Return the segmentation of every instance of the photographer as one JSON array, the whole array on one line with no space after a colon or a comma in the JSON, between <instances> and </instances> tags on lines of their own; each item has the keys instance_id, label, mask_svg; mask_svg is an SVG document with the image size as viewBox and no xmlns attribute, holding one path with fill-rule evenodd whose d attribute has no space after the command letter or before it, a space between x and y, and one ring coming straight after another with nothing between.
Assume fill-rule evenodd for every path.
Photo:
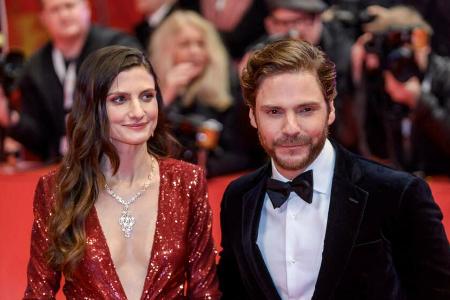
<instances>
[{"instance_id":1,"label":"photographer","mask_svg":"<svg viewBox=\"0 0 450 300\"><path fill-rule=\"evenodd\" d=\"M424 175L435 174L450 174L450 59L436 55L430 47L431 28L414 9L404 6L397 6L389 9L378 7L370 7L369 11L376 16L374 21L364 26L366 33L357 40L352 51L354 81L364 97L365 119L361 121L366 130L366 154L386 159L397 167Z\"/></svg>"}]
</instances>

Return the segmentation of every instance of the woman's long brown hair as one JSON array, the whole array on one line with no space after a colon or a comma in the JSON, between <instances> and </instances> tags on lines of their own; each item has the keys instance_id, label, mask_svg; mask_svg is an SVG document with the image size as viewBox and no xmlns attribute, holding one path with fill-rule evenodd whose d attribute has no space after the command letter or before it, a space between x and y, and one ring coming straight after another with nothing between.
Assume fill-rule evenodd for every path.
<instances>
[{"instance_id":1,"label":"woman's long brown hair","mask_svg":"<svg viewBox=\"0 0 450 300\"><path fill-rule=\"evenodd\" d=\"M57 174L56 201L49 225L50 247L48 253L48 261L55 269L63 272L66 280L70 280L75 268L84 255L86 240L85 221L93 206L105 181L101 168L101 160L105 156L109 159L115 173L118 169L120 162L116 149L109 139L109 123L106 111L106 96L113 81L120 72L135 67L144 67L155 79L158 107L158 122L153 137L147 143L149 153L161 157L168 156L172 148L172 137L167 133L166 124L162 114L163 108L161 95L156 76L150 63L142 52L136 49L120 46L110 46L96 51L87 57L80 68L77 79L74 104L67 121L67 136L69 143L69 149Z\"/></svg>"}]
</instances>

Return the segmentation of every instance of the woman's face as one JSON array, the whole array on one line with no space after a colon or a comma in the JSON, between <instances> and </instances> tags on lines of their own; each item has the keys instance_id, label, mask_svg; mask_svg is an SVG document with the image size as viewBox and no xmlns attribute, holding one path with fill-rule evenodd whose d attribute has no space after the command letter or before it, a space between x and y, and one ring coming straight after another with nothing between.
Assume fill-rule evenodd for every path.
<instances>
[{"instance_id":1,"label":"woman's face","mask_svg":"<svg viewBox=\"0 0 450 300\"><path fill-rule=\"evenodd\" d=\"M120 72L113 82L108 92L106 99L106 107L110 128L110 138L113 144L118 148L127 145L133 145L135 146L145 144L153 134L157 124L158 118L158 108L156 96L155 80L151 74L143 66L139 66Z\"/></svg>"},{"instance_id":2,"label":"woman's face","mask_svg":"<svg viewBox=\"0 0 450 300\"><path fill-rule=\"evenodd\" d=\"M179 30L175 37L174 62L175 66L181 63L190 63L192 67L196 68L199 74L204 71L209 59L208 54L206 48L206 43L204 33L200 30L194 26L188 25Z\"/></svg>"}]
</instances>

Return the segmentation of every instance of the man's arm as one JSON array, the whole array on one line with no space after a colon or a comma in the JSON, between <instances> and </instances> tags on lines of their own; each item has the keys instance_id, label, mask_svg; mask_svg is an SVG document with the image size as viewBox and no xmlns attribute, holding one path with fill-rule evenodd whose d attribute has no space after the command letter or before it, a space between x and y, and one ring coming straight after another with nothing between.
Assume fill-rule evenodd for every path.
<instances>
[{"instance_id":1,"label":"man's arm","mask_svg":"<svg viewBox=\"0 0 450 300\"><path fill-rule=\"evenodd\" d=\"M413 178L403 190L399 210L397 239L393 241L394 257L394 264L398 267L400 279L410 299L450 299L450 250L449 245L442 222L442 213L433 198L430 190L428 186L422 179Z\"/></svg>"},{"instance_id":2,"label":"man's arm","mask_svg":"<svg viewBox=\"0 0 450 300\"><path fill-rule=\"evenodd\" d=\"M229 209L227 203L230 202L226 199L234 199L230 196L229 187L228 187L224 194L221 205L220 219L221 225L221 238L222 236L221 245L222 249L220 253L220 258L217 271L218 271L220 289L222 293L222 299L224 300L231 299L229 300L250 299L244 287L236 258L231 245L231 240L236 228L230 228L229 221L236 217Z\"/></svg>"}]
</instances>

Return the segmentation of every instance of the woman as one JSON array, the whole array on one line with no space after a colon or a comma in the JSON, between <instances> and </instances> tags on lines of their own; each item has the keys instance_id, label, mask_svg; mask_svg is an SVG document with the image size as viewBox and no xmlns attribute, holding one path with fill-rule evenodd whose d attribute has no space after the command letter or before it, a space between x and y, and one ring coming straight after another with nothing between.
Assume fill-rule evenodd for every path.
<instances>
[{"instance_id":1,"label":"woman","mask_svg":"<svg viewBox=\"0 0 450 300\"><path fill-rule=\"evenodd\" d=\"M268 15L267 1L255 0L201 0L197 1L185 0L178 0L178 5L183 8L193 10L199 13L208 20L213 23L220 33L221 37L234 60L239 60L244 54L247 47L248 47L258 39L265 34L264 23L264 18Z\"/></svg>"},{"instance_id":2,"label":"woman","mask_svg":"<svg viewBox=\"0 0 450 300\"><path fill-rule=\"evenodd\" d=\"M35 218L32 232L30 261L28 267L28 284L24 298L53 298L59 287L61 273L65 278L64 292L67 298L112 299L180 299L185 295L191 299L215 299L219 297L215 269L215 255L211 233L211 211L208 203L204 174L198 167L168 157L170 148L162 114L162 100L155 74L149 62L139 50L118 46L112 46L95 51L85 61L79 71L75 102L68 119L67 131L69 150L58 172L41 178L36 189L34 205Z\"/></svg>"},{"instance_id":3,"label":"woman","mask_svg":"<svg viewBox=\"0 0 450 300\"><path fill-rule=\"evenodd\" d=\"M209 153L206 165L208 176L213 176L242 170L250 167L251 158L246 150L246 136L242 134L242 127L248 125L248 112L245 116L245 120L240 120L243 103L236 103L237 95L237 79L234 83L230 78L238 78L230 75L230 68L227 54L217 32L211 24L195 12L185 11L176 11L169 16L152 35L149 47L150 57L155 63L155 69L161 80L161 86L168 118L174 130L176 137L186 148L181 158L196 163L198 155L202 150L202 144L197 140L205 122L211 119L216 121L223 126L217 144L207 148ZM233 89L235 97L231 96ZM230 87L235 83L234 89Z\"/></svg>"}]
</instances>

